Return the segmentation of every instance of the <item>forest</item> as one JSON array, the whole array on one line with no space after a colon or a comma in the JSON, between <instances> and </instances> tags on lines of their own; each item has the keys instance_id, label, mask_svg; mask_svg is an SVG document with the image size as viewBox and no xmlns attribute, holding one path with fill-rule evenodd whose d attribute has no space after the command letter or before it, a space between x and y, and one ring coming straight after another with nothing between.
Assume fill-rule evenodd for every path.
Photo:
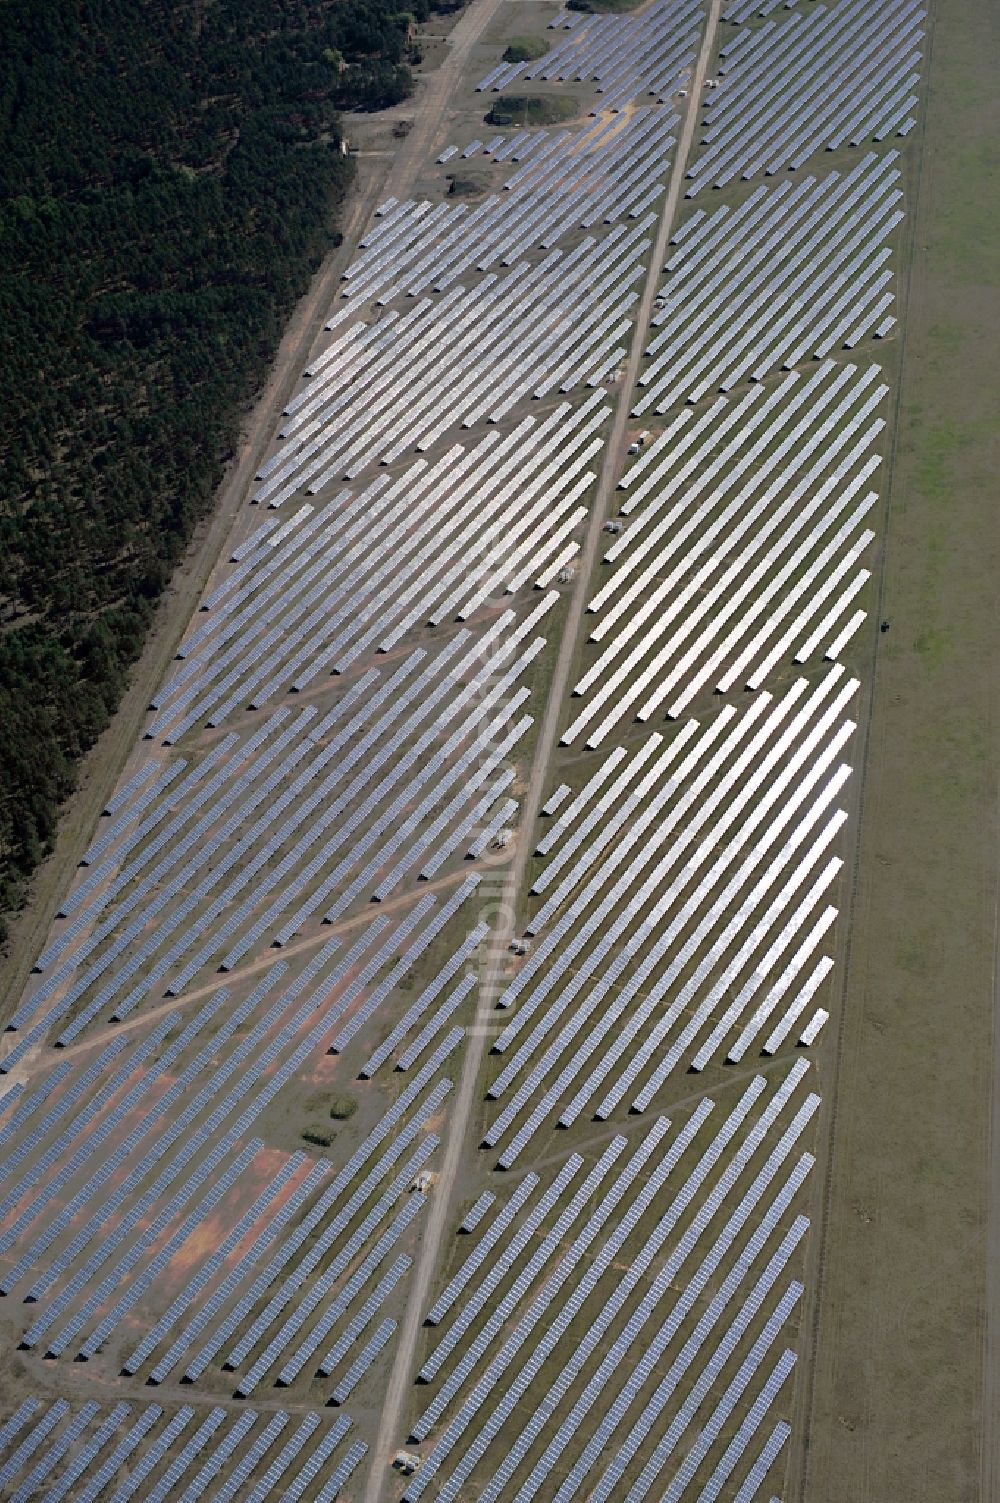
<instances>
[{"instance_id":1,"label":"forest","mask_svg":"<svg viewBox=\"0 0 1000 1503\"><path fill-rule=\"evenodd\" d=\"M8 0L0 13L0 337L4 374L0 453L0 918L23 902L29 875L53 841L60 804L73 788L79 760L110 720L143 644L156 601L212 497L292 308L337 236L338 210L353 170L340 151L339 112L382 108L405 98L412 85L412 23L428 18L433 0L408 0L405 12L388 0Z\"/></svg>"}]
</instances>

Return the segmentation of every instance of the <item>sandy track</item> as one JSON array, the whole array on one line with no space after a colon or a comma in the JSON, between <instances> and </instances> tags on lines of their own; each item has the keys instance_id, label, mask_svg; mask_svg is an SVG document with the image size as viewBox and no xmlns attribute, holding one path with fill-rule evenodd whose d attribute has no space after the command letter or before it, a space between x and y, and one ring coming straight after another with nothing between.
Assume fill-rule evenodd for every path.
<instances>
[{"instance_id":1,"label":"sandy track","mask_svg":"<svg viewBox=\"0 0 1000 1503\"><path fill-rule=\"evenodd\" d=\"M267 948L245 965L228 972L217 972L209 981L178 996L167 998L159 1005L145 1010L115 1026L116 1036L146 1029L171 1012L186 1007L226 986L232 989L279 962L316 948L335 935L347 935L372 923L377 914L392 914L408 908L428 894L439 894L457 886L468 877L507 864L508 856L465 863L457 870L435 880L420 884L416 892L408 891L371 909L365 908L348 918L331 925L323 925L315 932L281 948ZM38 1068L49 1069L53 1058L40 1043L9 1075L0 1079L0 1088L14 1081L27 1081ZM80 1057L107 1043L105 1032L95 1032L81 1041L59 1051L59 1061Z\"/></svg>"},{"instance_id":2,"label":"sandy track","mask_svg":"<svg viewBox=\"0 0 1000 1503\"><path fill-rule=\"evenodd\" d=\"M371 1453L365 1503L383 1503L394 1475L388 1471L392 1456L403 1439L404 1408L424 1311L438 1265L445 1231L451 1220L459 1170L470 1148L469 1138L477 1086L488 1041L495 1033L490 1014L500 988L505 949L513 935L516 906L532 848L530 837L540 808L551 756L554 750L601 533L627 444L629 397L635 383L651 317L658 280L682 188L685 168L698 116L698 106L721 9L721 0L711 0L704 36L693 75L668 189L632 334L632 343L604 456L567 620L564 624L544 716L534 751L529 785L521 805L520 826L524 834L508 872L492 944L490 964L480 988L479 1014L475 1026L467 1031L459 1078L449 1117L444 1154L409 1287L406 1314L401 1325L382 1407L378 1435Z\"/></svg>"},{"instance_id":3,"label":"sandy track","mask_svg":"<svg viewBox=\"0 0 1000 1503\"><path fill-rule=\"evenodd\" d=\"M438 132L444 122L446 106L466 67L471 51L500 7L501 0L472 0L450 33L449 50L440 67L426 77L413 102L414 125L397 153L385 183L386 193L403 198L408 192L419 169L429 165L431 151Z\"/></svg>"}]
</instances>

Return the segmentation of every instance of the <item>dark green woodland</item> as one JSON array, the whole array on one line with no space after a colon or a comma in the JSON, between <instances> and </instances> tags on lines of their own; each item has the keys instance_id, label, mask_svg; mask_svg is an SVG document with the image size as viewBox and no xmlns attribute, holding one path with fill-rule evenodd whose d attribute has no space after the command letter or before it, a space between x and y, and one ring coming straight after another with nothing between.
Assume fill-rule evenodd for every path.
<instances>
[{"instance_id":1,"label":"dark green woodland","mask_svg":"<svg viewBox=\"0 0 1000 1503\"><path fill-rule=\"evenodd\" d=\"M339 111L387 107L411 90L412 23L428 15L431 0L410 0L407 12L384 0L10 0L0 11L0 329L3 415L0 424L0 913L22 902L27 875L52 843L60 804L73 786L77 761L106 725L142 647L155 604L199 519L206 513L244 414L269 365L287 317L337 233L338 211L352 168L340 152Z\"/></svg>"}]
</instances>

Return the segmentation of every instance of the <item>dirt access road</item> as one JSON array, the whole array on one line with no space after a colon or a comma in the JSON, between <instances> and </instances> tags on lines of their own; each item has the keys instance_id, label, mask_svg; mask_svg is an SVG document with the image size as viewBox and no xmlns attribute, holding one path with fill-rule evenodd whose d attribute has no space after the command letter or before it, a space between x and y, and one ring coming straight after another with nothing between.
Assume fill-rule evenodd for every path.
<instances>
[{"instance_id":1,"label":"dirt access road","mask_svg":"<svg viewBox=\"0 0 1000 1503\"><path fill-rule=\"evenodd\" d=\"M64 807L54 851L36 873L26 909L11 922L10 955L0 978L0 1026L14 1008L104 806L131 757L136 763L154 750L151 745L136 749L152 693L161 681L210 577L255 515L244 505L251 481L267 449L280 414L318 338L341 275L376 204L389 193L404 198L444 121L446 107L471 51L499 8L500 0L471 0L450 34L450 47L441 67L419 79L415 99L406 103L417 113L414 128L390 158L369 154L357 162L357 177L346 203L342 246L327 256L288 324L269 378L245 425L237 451L220 488L211 516L200 526L160 605L143 653L113 721L81 765L77 789Z\"/></svg>"},{"instance_id":2,"label":"dirt access road","mask_svg":"<svg viewBox=\"0 0 1000 1503\"><path fill-rule=\"evenodd\" d=\"M405 1317L401 1326L381 1412L378 1436L372 1450L365 1503L382 1503L394 1478L388 1466L402 1441L406 1395L412 1384L415 1351L434 1276L438 1268L445 1231L452 1220L456 1187L462 1163L475 1147L469 1140L476 1090L488 1041L495 1036L494 1001L500 990L503 957L513 933L517 903L531 851L530 834L536 822L557 737L601 533L626 450L629 407L652 314L659 273L672 230L698 114L698 107L720 17L721 0L711 0L705 31L692 78L665 201L633 329L631 346L593 503L567 619L562 634L520 817L522 835L508 870L486 974L481 985L477 1024L468 1030L440 1170L411 1280Z\"/></svg>"}]
</instances>

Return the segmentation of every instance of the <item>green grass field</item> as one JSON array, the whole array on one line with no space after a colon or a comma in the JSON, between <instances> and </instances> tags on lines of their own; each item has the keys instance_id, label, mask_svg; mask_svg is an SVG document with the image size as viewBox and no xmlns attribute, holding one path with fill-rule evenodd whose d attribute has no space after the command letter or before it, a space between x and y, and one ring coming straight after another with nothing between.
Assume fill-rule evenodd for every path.
<instances>
[{"instance_id":1,"label":"green grass field","mask_svg":"<svg viewBox=\"0 0 1000 1503\"><path fill-rule=\"evenodd\" d=\"M912 252L903 321L898 416L880 611L892 628L869 642L877 657L839 1070L834 1131L811 1401L799 1424L807 1439L787 1497L817 1503L851 1500L963 1503L995 1495L983 1481L980 1450L995 1422L982 1406L997 867L996 810L997 737L989 700L997 648L995 601L998 555L996 520L1000 202L996 121L997 12L984 1L937 0L921 123L908 150L907 195Z\"/></svg>"},{"instance_id":2,"label":"green grass field","mask_svg":"<svg viewBox=\"0 0 1000 1503\"><path fill-rule=\"evenodd\" d=\"M543 95L515 95L505 96L496 102L485 117L486 123L497 126L512 125L546 125L569 119L577 113L578 105L575 99L564 94L547 94Z\"/></svg>"}]
</instances>

